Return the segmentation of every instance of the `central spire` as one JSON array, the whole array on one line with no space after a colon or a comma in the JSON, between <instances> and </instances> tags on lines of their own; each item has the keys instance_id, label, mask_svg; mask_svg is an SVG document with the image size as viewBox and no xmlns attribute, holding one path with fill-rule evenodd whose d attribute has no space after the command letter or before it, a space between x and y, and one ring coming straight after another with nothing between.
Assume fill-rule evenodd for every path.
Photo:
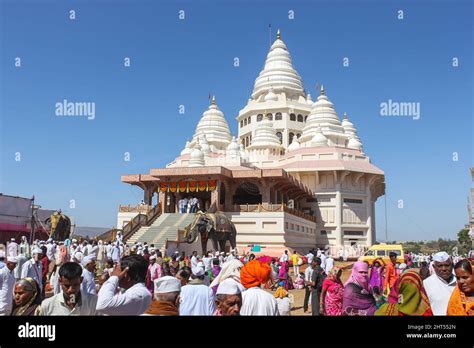
<instances>
[{"instance_id":1,"label":"central spire","mask_svg":"<svg viewBox=\"0 0 474 348\"><path fill-rule=\"evenodd\" d=\"M280 40L281 38L280 30L278 28L277 35L277 39Z\"/></svg>"}]
</instances>

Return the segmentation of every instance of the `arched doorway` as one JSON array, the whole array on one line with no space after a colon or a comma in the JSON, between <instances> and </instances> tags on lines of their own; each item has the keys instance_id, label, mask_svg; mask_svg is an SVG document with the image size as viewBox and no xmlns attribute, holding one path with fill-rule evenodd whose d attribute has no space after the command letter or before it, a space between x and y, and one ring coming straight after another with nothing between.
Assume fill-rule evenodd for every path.
<instances>
[{"instance_id":1,"label":"arched doorway","mask_svg":"<svg viewBox=\"0 0 474 348\"><path fill-rule=\"evenodd\" d=\"M258 187L258 186L253 183L249 182L242 182L237 188L233 197L233 203L238 205L243 204L257 204L262 203L262 196Z\"/></svg>"}]
</instances>

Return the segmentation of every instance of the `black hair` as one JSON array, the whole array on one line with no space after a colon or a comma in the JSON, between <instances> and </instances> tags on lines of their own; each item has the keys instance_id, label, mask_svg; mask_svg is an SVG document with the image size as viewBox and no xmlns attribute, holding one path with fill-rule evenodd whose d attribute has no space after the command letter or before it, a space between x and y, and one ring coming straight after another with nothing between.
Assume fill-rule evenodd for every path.
<instances>
[{"instance_id":1,"label":"black hair","mask_svg":"<svg viewBox=\"0 0 474 348\"><path fill-rule=\"evenodd\" d=\"M314 261L317 265L321 265L321 263L322 263L320 258L319 257L315 257L313 260L313 263Z\"/></svg>"},{"instance_id":2,"label":"black hair","mask_svg":"<svg viewBox=\"0 0 474 348\"><path fill-rule=\"evenodd\" d=\"M473 274L472 269L471 262L467 259L462 259L455 264L454 269L462 268L464 270L468 272L472 275Z\"/></svg>"},{"instance_id":3,"label":"black hair","mask_svg":"<svg viewBox=\"0 0 474 348\"><path fill-rule=\"evenodd\" d=\"M40 248L42 251L43 256L46 255L47 251L47 250L46 246L41 246Z\"/></svg>"},{"instance_id":4,"label":"black hair","mask_svg":"<svg viewBox=\"0 0 474 348\"><path fill-rule=\"evenodd\" d=\"M137 283L141 283L145 282L149 263L147 261L143 256L139 255L129 255L122 258L121 263L121 269L123 270L128 267L128 274L131 279Z\"/></svg>"},{"instance_id":5,"label":"black hair","mask_svg":"<svg viewBox=\"0 0 474 348\"><path fill-rule=\"evenodd\" d=\"M192 271L190 267L186 266L185 266L181 269L187 272L188 274L192 274Z\"/></svg>"},{"instance_id":6,"label":"black hair","mask_svg":"<svg viewBox=\"0 0 474 348\"><path fill-rule=\"evenodd\" d=\"M389 255L390 259L392 257L397 257L397 254L394 252L390 252Z\"/></svg>"},{"instance_id":7,"label":"black hair","mask_svg":"<svg viewBox=\"0 0 474 348\"><path fill-rule=\"evenodd\" d=\"M66 262L60 267L59 272L59 276L71 280L75 278L81 277L83 269L82 268L78 263L72 262Z\"/></svg>"},{"instance_id":8,"label":"black hair","mask_svg":"<svg viewBox=\"0 0 474 348\"><path fill-rule=\"evenodd\" d=\"M187 280L189 279L190 275L186 270L182 269L178 271L177 275L178 275L182 278L186 279Z\"/></svg>"},{"instance_id":9,"label":"black hair","mask_svg":"<svg viewBox=\"0 0 474 348\"><path fill-rule=\"evenodd\" d=\"M161 251L157 250L159 251L156 251L156 257L162 257L162 255Z\"/></svg>"},{"instance_id":10,"label":"black hair","mask_svg":"<svg viewBox=\"0 0 474 348\"><path fill-rule=\"evenodd\" d=\"M219 259L215 258L215 260L214 258L212 262L213 264L214 265L219 265L220 263Z\"/></svg>"}]
</instances>

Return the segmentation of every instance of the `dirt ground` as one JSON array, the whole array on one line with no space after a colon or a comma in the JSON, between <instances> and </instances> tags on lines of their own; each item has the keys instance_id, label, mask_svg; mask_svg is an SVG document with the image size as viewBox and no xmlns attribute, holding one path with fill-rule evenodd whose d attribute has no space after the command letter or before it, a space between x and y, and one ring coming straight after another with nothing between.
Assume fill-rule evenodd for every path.
<instances>
[{"instance_id":1,"label":"dirt ground","mask_svg":"<svg viewBox=\"0 0 474 348\"><path fill-rule=\"evenodd\" d=\"M300 290L290 290L289 293L293 296L294 300L292 306L291 315L311 315L311 305L309 305L308 312L304 314L303 307L305 292L305 288ZM335 262L335 266L348 267L343 270L342 274L341 279L343 283L347 280L351 272L350 266L353 262ZM307 266L308 265L304 265L300 267L300 272L304 272ZM290 275L294 280L293 270L291 267L291 271Z\"/></svg>"}]
</instances>

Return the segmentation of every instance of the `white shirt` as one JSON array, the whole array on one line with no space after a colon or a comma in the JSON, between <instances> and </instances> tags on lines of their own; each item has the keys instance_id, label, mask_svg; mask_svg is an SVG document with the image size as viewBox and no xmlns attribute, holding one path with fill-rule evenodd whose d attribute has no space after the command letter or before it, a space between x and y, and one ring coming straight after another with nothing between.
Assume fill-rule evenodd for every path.
<instances>
[{"instance_id":1,"label":"white shirt","mask_svg":"<svg viewBox=\"0 0 474 348\"><path fill-rule=\"evenodd\" d=\"M212 258L206 257L205 256L202 260L204 264L205 268L205 270L206 272L211 269L211 262Z\"/></svg>"},{"instance_id":2,"label":"white shirt","mask_svg":"<svg viewBox=\"0 0 474 348\"><path fill-rule=\"evenodd\" d=\"M197 267L198 261L196 256L192 256L191 259L191 267L192 269L196 267Z\"/></svg>"},{"instance_id":3,"label":"white shirt","mask_svg":"<svg viewBox=\"0 0 474 348\"><path fill-rule=\"evenodd\" d=\"M314 254L313 253L309 253L305 256L308 258L308 265L312 265L311 264L314 258Z\"/></svg>"},{"instance_id":4,"label":"white shirt","mask_svg":"<svg viewBox=\"0 0 474 348\"><path fill-rule=\"evenodd\" d=\"M198 315L209 316L213 314L215 310L215 300L212 289L207 286L203 284L188 284L181 288L180 298L179 315Z\"/></svg>"},{"instance_id":5,"label":"white shirt","mask_svg":"<svg viewBox=\"0 0 474 348\"><path fill-rule=\"evenodd\" d=\"M94 273L89 271L85 268L84 267L82 274L83 280L81 286L81 292L84 293L89 293L95 295L97 294L96 287L94 280Z\"/></svg>"},{"instance_id":6,"label":"white shirt","mask_svg":"<svg viewBox=\"0 0 474 348\"><path fill-rule=\"evenodd\" d=\"M87 254L90 255L92 254L93 246L90 244L89 244L86 246L87 250Z\"/></svg>"},{"instance_id":7,"label":"white shirt","mask_svg":"<svg viewBox=\"0 0 474 348\"><path fill-rule=\"evenodd\" d=\"M104 314L111 315L140 315L144 313L151 303L151 292L146 288L144 283L138 283L128 289L123 293L117 293L119 280L117 276L111 276L102 286L98 294L97 311Z\"/></svg>"},{"instance_id":8,"label":"white shirt","mask_svg":"<svg viewBox=\"0 0 474 348\"><path fill-rule=\"evenodd\" d=\"M54 257L56 250L56 245L51 243L48 243L46 246L47 251L46 256L47 256L49 261L52 261Z\"/></svg>"},{"instance_id":9,"label":"white shirt","mask_svg":"<svg viewBox=\"0 0 474 348\"><path fill-rule=\"evenodd\" d=\"M23 265L21 273L21 278L31 277L32 278L38 283L40 292L42 291L42 264L40 261L36 262L32 259L31 259L27 261L23 264Z\"/></svg>"},{"instance_id":10,"label":"white shirt","mask_svg":"<svg viewBox=\"0 0 474 348\"><path fill-rule=\"evenodd\" d=\"M325 274L326 273L328 275L330 271L331 271L334 266L334 259L332 257L328 257L326 260Z\"/></svg>"},{"instance_id":11,"label":"white shirt","mask_svg":"<svg viewBox=\"0 0 474 348\"><path fill-rule=\"evenodd\" d=\"M111 255L113 246L110 244L109 243L106 247L106 255L108 259L111 259Z\"/></svg>"},{"instance_id":12,"label":"white shirt","mask_svg":"<svg viewBox=\"0 0 474 348\"><path fill-rule=\"evenodd\" d=\"M423 281L423 285L425 289L429 299L432 310L434 315L447 315L447 309L450 298L452 293L455 288L456 284L456 279L454 276L449 284L434 273Z\"/></svg>"},{"instance_id":13,"label":"white shirt","mask_svg":"<svg viewBox=\"0 0 474 348\"><path fill-rule=\"evenodd\" d=\"M14 257L16 257L18 254L18 244L15 242L11 242L8 244L7 251L7 256Z\"/></svg>"},{"instance_id":14,"label":"white shirt","mask_svg":"<svg viewBox=\"0 0 474 348\"><path fill-rule=\"evenodd\" d=\"M320 260L321 258L321 268L325 269L326 265L326 261L327 257L324 253L321 253Z\"/></svg>"},{"instance_id":15,"label":"white shirt","mask_svg":"<svg viewBox=\"0 0 474 348\"><path fill-rule=\"evenodd\" d=\"M290 299L287 297L282 298L276 298L279 314L281 316L290 316L291 314L291 306Z\"/></svg>"},{"instance_id":16,"label":"white shirt","mask_svg":"<svg viewBox=\"0 0 474 348\"><path fill-rule=\"evenodd\" d=\"M275 316L279 315L278 306L276 300L272 294L264 290L259 287L253 287L248 289L242 293L242 305L240 315L258 315Z\"/></svg>"},{"instance_id":17,"label":"white shirt","mask_svg":"<svg viewBox=\"0 0 474 348\"><path fill-rule=\"evenodd\" d=\"M97 297L98 296L91 294L81 292L81 303L76 304L72 310L67 305L65 301L63 291L53 296L42 301L40 310L39 315L52 316L58 315L63 316L94 316L100 314L96 311Z\"/></svg>"},{"instance_id":18,"label":"white shirt","mask_svg":"<svg viewBox=\"0 0 474 348\"><path fill-rule=\"evenodd\" d=\"M111 253L111 257L114 263L115 262L120 262L120 251L119 247L115 246L112 249Z\"/></svg>"},{"instance_id":19,"label":"white shirt","mask_svg":"<svg viewBox=\"0 0 474 348\"><path fill-rule=\"evenodd\" d=\"M9 315L12 309L13 293L13 288L15 283L15 279L14 272L9 270L6 266L0 270L0 315Z\"/></svg>"},{"instance_id":20,"label":"white shirt","mask_svg":"<svg viewBox=\"0 0 474 348\"><path fill-rule=\"evenodd\" d=\"M285 252L280 258L280 262L285 262L289 260L287 259L289 259L287 254Z\"/></svg>"},{"instance_id":21,"label":"white shirt","mask_svg":"<svg viewBox=\"0 0 474 348\"><path fill-rule=\"evenodd\" d=\"M305 270L305 281L307 282L311 282L311 278L312 276L313 270L311 266L308 266Z\"/></svg>"}]
</instances>

